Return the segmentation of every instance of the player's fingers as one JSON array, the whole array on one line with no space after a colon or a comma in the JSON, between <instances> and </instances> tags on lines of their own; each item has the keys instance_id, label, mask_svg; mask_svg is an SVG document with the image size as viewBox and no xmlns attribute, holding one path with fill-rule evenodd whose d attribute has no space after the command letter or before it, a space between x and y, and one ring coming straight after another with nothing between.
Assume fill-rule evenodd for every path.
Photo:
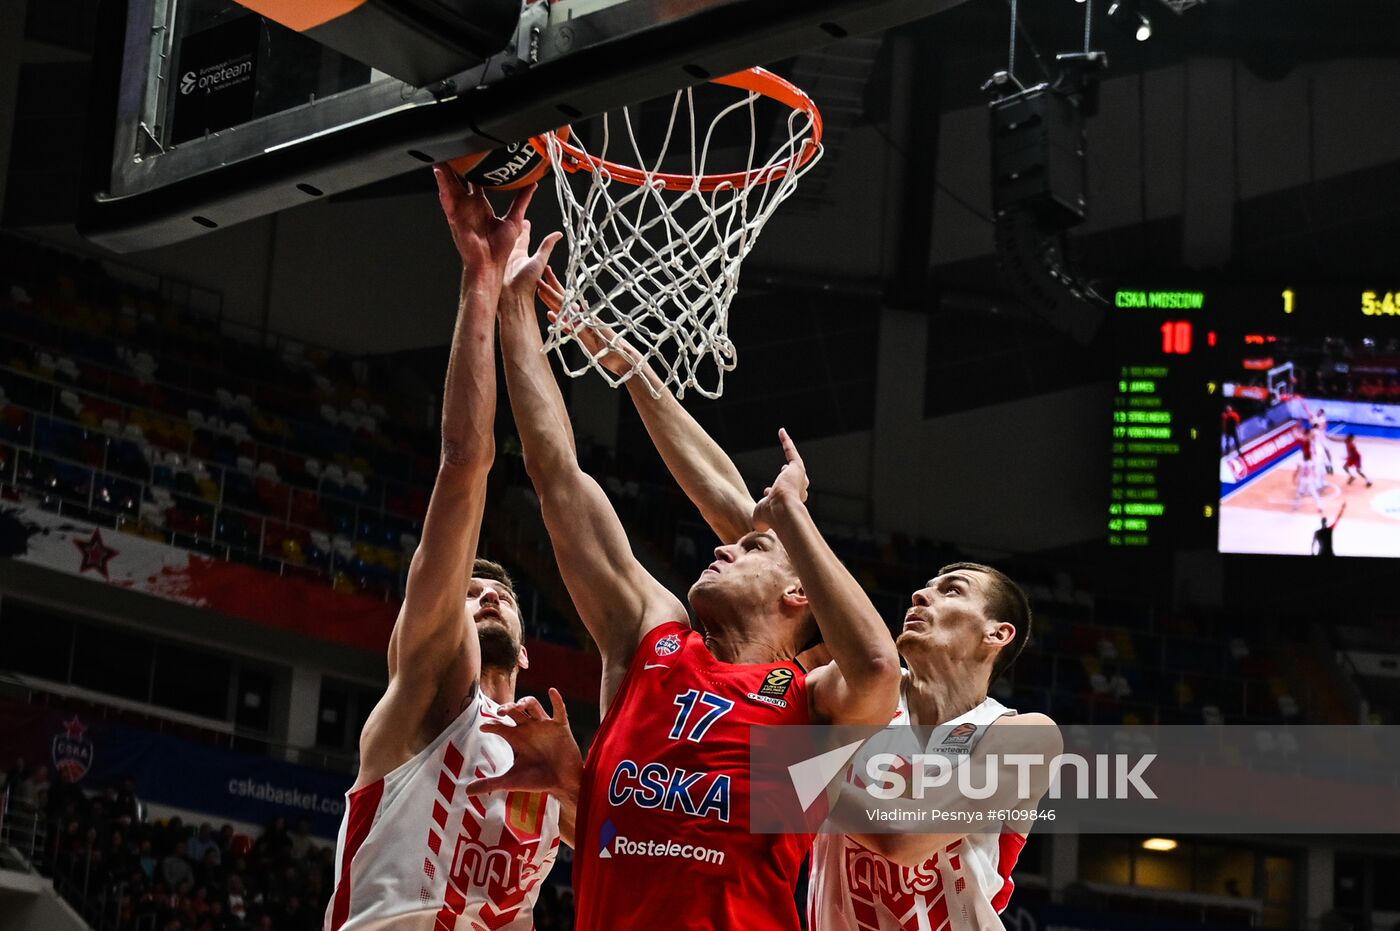
<instances>
[{"instance_id":1,"label":"player's fingers","mask_svg":"<svg viewBox=\"0 0 1400 931\"><path fill-rule=\"evenodd\" d=\"M534 696L528 696L520 702L521 707L525 713L527 717L538 720L546 718L547 716L541 703Z\"/></svg>"},{"instance_id":2,"label":"player's fingers","mask_svg":"<svg viewBox=\"0 0 1400 931\"><path fill-rule=\"evenodd\" d=\"M445 210L453 203L453 191L445 177L446 173L438 166L434 166L434 172L436 185L438 190L440 203Z\"/></svg>"},{"instance_id":3,"label":"player's fingers","mask_svg":"<svg viewBox=\"0 0 1400 931\"><path fill-rule=\"evenodd\" d=\"M522 723L530 719L529 711L524 707L523 702L515 702L498 708L496 713L499 718L507 718L517 723Z\"/></svg>"},{"instance_id":4,"label":"player's fingers","mask_svg":"<svg viewBox=\"0 0 1400 931\"><path fill-rule=\"evenodd\" d=\"M488 794L494 792L514 788L508 773L500 776L488 777L467 783L463 790L469 795Z\"/></svg>"},{"instance_id":5,"label":"player's fingers","mask_svg":"<svg viewBox=\"0 0 1400 931\"><path fill-rule=\"evenodd\" d=\"M448 165L444 163L433 165L433 169L440 193L449 197L471 193L471 185Z\"/></svg>"},{"instance_id":6,"label":"player's fingers","mask_svg":"<svg viewBox=\"0 0 1400 931\"><path fill-rule=\"evenodd\" d=\"M524 698L499 705L497 711L501 714L505 714L514 711L519 710L524 702Z\"/></svg>"},{"instance_id":7,"label":"player's fingers","mask_svg":"<svg viewBox=\"0 0 1400 931\"><path fill-rule=\"evenodd\" d=\"M518 222L523 221L529 204L537 188L537 184L530 184L518 192L513 200L506 219Z\"/></svg>"},{"instance_id":8,"label":"player's fingers","mask_svg":"<svg viewBox=\"0 0 1400 931\"><path fill-rule=\"evenodd\" d=\"M488 198L484 187L468 182L466 186L467 193L470 197L470 203L481 216L499 219L493 206Z\"/></svg>"},{"instance_id":9,"label":"player's fingers","mask_svg":"<svg viewBox=\"0 0 1400 931\"><path fill-rule=\"evenodd\" d=\"M556 231L546 236L536 251L535 257L544 263L547 263L554 248L562 238L562 233Z\"/></svg>"},{"instance_id":10,"label":"player's fingers","mask_svg":"<svg viewBox=\"0 0 1400 931\"><path fill-rule=\"evenodd\" d=\"M512 251L515 254L526 254L529 252L530 230L528 223L522 223L517 234Z\"/></svg>"},{"instance_id":11,"label":"player's fingers","mask_svg":"<svg viewBox=\"0 0 1400 931\"><path fill-rule=\"evenodd\" d=\"M568 724L568 717L567 708L561 695L555 687L550 687L548 691L552 709L553 718L558 722L567 726Z\"/></svg>"},{"instance_id":12,"label":"player's fingers","mask_svg":"<svg viewBox=\"0 0 1400 931\"><path fill-rule=\"evenodd\" d=\"M784 427L779 429L779 438L787 460L789 462L801 463L801 458L794 443Z\"/></svg>"},{"instance_id":13,"label":"player's fingers","mask_svg":"<svg viewBox=\"0 0 1400 931\"><path fill-rule=\"evenodd\" d=\"M558 323L562 312L560 309L561 305L557 302L547 301L554 310L549 311L551 323ZM563 323L561 328L564 333L570 335L575 335L576 329L572 320L568 320ZM583 337L586 342L586 329Z\"/></svg>"}]
</instances>

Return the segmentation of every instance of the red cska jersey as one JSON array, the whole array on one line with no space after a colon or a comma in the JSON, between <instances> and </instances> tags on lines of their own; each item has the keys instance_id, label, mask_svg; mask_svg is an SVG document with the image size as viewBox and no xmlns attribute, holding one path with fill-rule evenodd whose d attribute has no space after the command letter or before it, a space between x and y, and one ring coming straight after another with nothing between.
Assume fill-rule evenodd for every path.
<instances>
[{"instance_id":1,"label":"red cska jersey","mask_svg":"<svg viewBox=\"0 0 1400 931\"><path fill-rule=\"evenodd\" d=\"M583 774L577 818L574 881L577 908L576 931L615 931L621 929L796 931L800 927L794 892L811 835L750 833L749 726L810 723L806 674L795 662L748 665L722 663L708 651L701 635L680 622L662 624L645 636L589 750Z\"/></svg>"}]
</instances>

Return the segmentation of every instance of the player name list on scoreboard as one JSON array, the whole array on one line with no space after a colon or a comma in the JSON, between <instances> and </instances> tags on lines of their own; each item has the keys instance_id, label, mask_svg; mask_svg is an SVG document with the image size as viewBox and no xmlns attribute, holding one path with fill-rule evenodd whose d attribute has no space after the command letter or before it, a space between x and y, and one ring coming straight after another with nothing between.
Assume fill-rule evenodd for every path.
<instances>
[{"instance_id":1,"label":"player name list on scoreboard","mask_svg":"<svg viewBox=\"0 0 1400 931\"><path fill-rule=\"evenodd\" d=\"M1171 407L1167 399L1170 368L1164 365L1131 365L1121 367L1114 399L1110 471L1109 542L1111 546L1138 547L1150 545L1155 531L1166 515L1168 495L1163 490L1163 480L1173 473L1172 461L1181 455L1182 447Z\"/></svg>"}]
</instances>

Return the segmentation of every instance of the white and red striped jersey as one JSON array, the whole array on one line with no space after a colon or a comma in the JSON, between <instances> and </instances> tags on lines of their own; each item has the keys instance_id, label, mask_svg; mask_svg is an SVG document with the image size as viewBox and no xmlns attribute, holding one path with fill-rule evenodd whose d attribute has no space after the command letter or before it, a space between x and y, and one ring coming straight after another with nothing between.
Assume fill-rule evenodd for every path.
<instances>
[{"instance_id":1,"label":"white and red striped jersey","mask_svg":"<svg viewBox=\"0 0 1400 931\"><path fill-rule=\"evenodd\" d=\"M337 842L336 885L323 926L326 931L368 931L374 929L429 931L528 931L533 928L532 909L541 885L554 863L559 843L557 799L545 795L517 792L467 796L463 787L474 780L503 772L513 764L513 753L504 738L481 732L484 721L511 721L497 716L498 705L478 691L472 702L431 744L381 779L347 794L347 806Z\"/></svg>"},{"instance_id":2,"label":"white and red striped jersey","mask_svg":"<svg viewBox=\"0 0 1400 931\"><path fill-rule=\"evenodd\" d=\"M1004 928L998 915L1008 904L1013 887L1011 872L1025 842L1025 837L1003 825L1001 832L973 832L936 853L918 867L904 867L872 851L844 834L818 833L813 845L808 900L808 926L811 931L981 931ZM929 742L929 752L938 752L936 744L950 737L968 752L996 719L1015 712L989 697L975 708L938 726ZM892 724L908 724L908 709L903 690Z\"/></svg>"}]
</instances>

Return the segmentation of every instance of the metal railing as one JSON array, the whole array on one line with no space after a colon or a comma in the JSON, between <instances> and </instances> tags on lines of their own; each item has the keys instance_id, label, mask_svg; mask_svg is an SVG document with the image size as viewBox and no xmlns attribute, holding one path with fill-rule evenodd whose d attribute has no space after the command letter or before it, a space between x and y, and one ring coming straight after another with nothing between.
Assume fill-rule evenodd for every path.
<instances>
[{"instance_id":1,"label":"metal railing","mask_svg":"<svg viewBox=\"0 0 1400 931\"><path fill-rule=\"evenodd\" d=\"M326 532L293 521L257 514L227 504L171 492L169 488L33 448L32 436L28 447L0 440L0 456L9 451L0 464L0 485L39 494L38 506L44 510L119 530L153 538L172 546L196 549L226 561L253 564L266 571L274 571L279 575L322 578L332 582L336 572L352 569L354 561L331 548L325 567L290 561L268 547L269 527L283 527L306 534ZM117 502L105 502L98 499L99 478L133 488L141 501L154 501L149 489L159 487L177 502L188 502L196 512L208 514L208 533L163 527L140 519L139 513L134 514ZM78 497L59 487L34 487L22 477L25 456L41 465L53 462L89 474L86 494ZM250 545L242 546L220 539L218 530L222 516L236 515L250 531ZM408 572L405 564L394 571L394 585L381 593L384 600L392 600L400 596Z\"/></svg>"},{"instance_id":2,"label":"metal railing","mask_svg":"<svg viewBox=\"0 0 1400 931\"><path fill-rule=\"evenodd\" d=\"M272 516L239 508L224 501L227 467L212 466L209 471L219 476L219 498L215 501L182 494L154 481L156 467L148 462L144 478L107 469L113 438L104 435L103 466L96 466L36 448L35 435L39 418L46 418L89 433L97 433L81 423L10 402L31 416L27 445L0 439L0 485L40 495L40 508L161 541L169 545L195 549L228 561L250 564L282 576L315 577L332 583L337 572L352 569L355 560L330 549L325 567L290 561L269 545L269 528L298 532L308 537L313 533L335 534L293 520L292 494L311 490L284 483L289 497L286 515ZM100 479L132 489L136 501L155 501L152 489L161 488L178 504L184 501L191 511L207 515L207 533L201 534L142 521L138 509L136 513L118 503L99 500ZM21 480L22 460L26 455L42 464L53 463L88 473L86 493L75 497L63 488L33 486ZM510 521L495 521L484 525L480 551L487 556L493 547L522 545ZM403 521L405 516L318 494L316 498L353 507L351 542L365 542L359 533L365 516ZM234 514L250 532L250 544L244 547L219 538L220 517ZM401 565L393 569L392 582L378 593L388 602L400 599L406 585L410 554L397 552ZM547 635L541 627L539 595L531 585L522 605L522 619L532 632ZM376 539L375 547L386 546Z\"/></svg>"},{"instance_id":3,"label":"metal railing","mask_svg":"<svg viewBox=\"0 0 1400 931\"><path fill-rule=\"evenodd\" d=\"M41 813L14 799L8 785L0 797L0 845L11 847L33 864L44 853L46 846L47 824Z\"/></svg>"}]
</instances>

